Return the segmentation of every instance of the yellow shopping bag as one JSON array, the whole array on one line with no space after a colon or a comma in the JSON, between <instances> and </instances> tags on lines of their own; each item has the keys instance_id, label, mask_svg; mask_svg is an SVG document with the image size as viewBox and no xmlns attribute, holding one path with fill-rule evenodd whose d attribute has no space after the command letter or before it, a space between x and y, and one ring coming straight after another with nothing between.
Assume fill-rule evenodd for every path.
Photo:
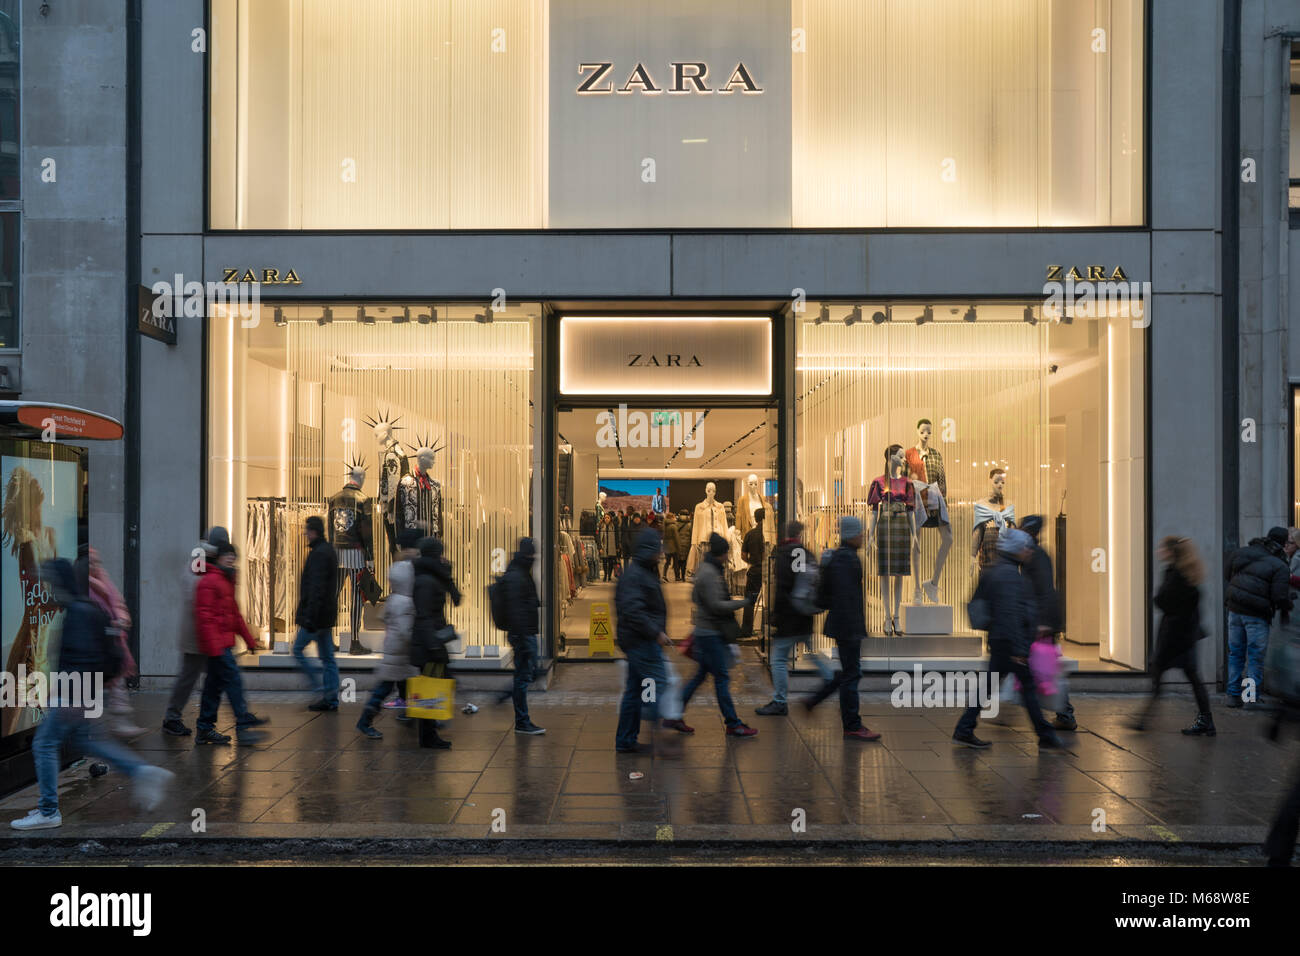
<instances>
[{"instance_id":1,"label":"yellow shopping bag","mask_svg":"<svg viewBox=\"0 0 1300 956\"><path fill-rule=\"evenodd\" d=\"M407 680L407 715L414 718L442 720L451 720L454 712L455 680L418 676Z\"/></svg>"}]
</instances>

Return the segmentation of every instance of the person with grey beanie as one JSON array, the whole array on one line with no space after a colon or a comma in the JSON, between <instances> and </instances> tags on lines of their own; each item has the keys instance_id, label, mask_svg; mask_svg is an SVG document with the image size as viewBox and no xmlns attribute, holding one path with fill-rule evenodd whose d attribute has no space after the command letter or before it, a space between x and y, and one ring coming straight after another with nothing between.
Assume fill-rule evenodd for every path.
<instances>
[{"instance_id":1,"label":"person with grey beanie","mask_svg":"<svg viewBox=\"0 0 1300 956\"><path fill-rule=\"evenodd\" d=\"M969 606L969 614L973 628L987 630L990 657L987 669L990 693L997 693L1003 676L1011 672L1018 679L1024 703L1038 737L1040 750L1062 750L1062 744L1043 714L1037 695L1036 683L1028 664L1029 652L1037 631L1037 605L1033 589L1027 577L1021 573L1021 566L1032 557L1033 539L1021 529L1007 529L998 537L996 559L982 574ZM977 700L964 711L954 731L953 743L981 749L991 745L974 734L981 708Z\"/></svg>"},{"instance_id":2,"label":"person with grey beanie","mask_svg":"<svg viewBox=\"0 0 1300 956\"><path fill-rule=\"evenodd\" d=\"M162 728L164 733L175 736L190 736L193 730L183 723L183 711L199 679L207 670L209 658L199 650L193 613L194 592L199 579L205 571L207 563L216 561L219 546L230 544L228 530L220 526L213 526L191 553L189 579L186 583L186 600L180 625L181 667L169 699Z\"/></svg>"}]
</instances>

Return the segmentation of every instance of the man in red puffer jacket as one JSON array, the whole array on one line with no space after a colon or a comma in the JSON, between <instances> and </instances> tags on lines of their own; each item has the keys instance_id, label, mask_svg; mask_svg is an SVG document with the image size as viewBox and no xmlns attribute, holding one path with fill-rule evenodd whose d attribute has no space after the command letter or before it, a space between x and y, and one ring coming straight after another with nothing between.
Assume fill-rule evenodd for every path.
<instances>
[{"instance_id":1,"label":"man in red puffer jacket","mask_svg":"<svg viewBox=\"0 0 1300 956\"><path fill-rule=\"evenodd\" d=\"M235 548L227 542L218 546L216 562L207 566L198 583L194 599L195 630L199 649L208 659L207 672L201 699L199 718L196 723L196 744L229 744L230 737L217 731L215 725L222 693L227 696L236 716L236 732L240 744L255 743L260 737L251 729L268 721L249 712L246 705L240 672L232 653L236 635L241 636L250 647L257 647L257 640L251 635L238 607L235 596Z\"/></svg>"}]
</instances>

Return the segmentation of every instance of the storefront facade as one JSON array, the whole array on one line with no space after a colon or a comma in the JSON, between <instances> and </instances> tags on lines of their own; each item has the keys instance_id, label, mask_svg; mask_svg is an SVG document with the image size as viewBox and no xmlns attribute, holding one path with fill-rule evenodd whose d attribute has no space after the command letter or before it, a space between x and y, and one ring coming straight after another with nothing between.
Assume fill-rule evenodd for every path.
<instances>
[{"instance_id":1,"label":"storefront facade","mask_svg":"<svg viewBox=\"0 0 1300 956\"><path fill-rule=\"evenodd\" d=\"M736 499L753 473L781 522L798 517L816 548L835 544L840 515L880 520L872 489L891 446L912 449L926 420L932 471L942 467L947 519L921 527L905 574L867 550L865 594L873 636L929 582L953 620L923 640L908 627L870 654L875 668L979 656L963 610L989 532L1002 518L1041 515L1066 598L1064 628L1083 670L1139 675L1148 667L1153 543L1164 533L1189 534L1212 559L1221 552L1223 479L1218 464L1219 382L1215 186L1150 175L1184 133L1153 121L1163 108L1211 139L1218 127L1189 107L1184 76L1152 69L1155 17L1169 43L1216 43L1156 3L943 4L923 18L907 3L780 2L698 5L632 23L593 3L402 4L382 21L347 4L310 0L248 4L220 0L159 10L146 36L146 70L167 70L175 93L146 106L146 143L185 129L174 161L145 163L141 283L188 280L241 290L179 326L176 346L145 341L140 367L148 528L141 538L141 594L159 609L141 617L143 673L172 674L187 559L201 527L224 523L244 545L245 608L280 643L291 622L303 514L332 515L358 465L369 517L368 556L381 580L410 501L418 522L443 536L468 598L455 620L482 666L509 666L508 647L490 625L483 588L522 535L542 542L543 644L554 658L563 621L557 585L565 448L597 438L599 411L625 405L683 417L705 409L751 410L766 422L761 456L730 461L735 435L706 426L701 458L675 461L682 487L717 473ZM208 69L169 53L161 41L200 11L208 24ZM565 318L585 320L592 343L565 351ZM566 488L575 516L595 495L589 476ZM566 434L562 416L591 414L587 435ZM348 586L338 628L351 629ZM339 65L341 37L357 49ZM766 352L747 339L758 322ZM997 470L1004 499L990 501Z\"/></svg>"}]
</instances>

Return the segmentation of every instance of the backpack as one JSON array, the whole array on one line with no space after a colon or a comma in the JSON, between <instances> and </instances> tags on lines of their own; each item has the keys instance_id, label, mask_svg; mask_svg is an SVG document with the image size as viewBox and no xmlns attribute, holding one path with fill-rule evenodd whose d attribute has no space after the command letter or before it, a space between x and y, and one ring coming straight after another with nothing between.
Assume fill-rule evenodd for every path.
<instances>
[{"instance_id":1,"label":"backpack","mask_svg":"<svg viewBox=\"0 0 1300 956\"><path fill-rule=\"evenodd\" d=\"M818 569L815 573L816 577L815 605L818 611L829 610L831 603L831 599L828 570L834 555L834 551L828 548L822 552Z\"/></svg>"},{"instance_id":2,"label":"backpack","mask_svg":"<svg viewBox=\"0 0 1300 956\"><path fill-rule=\"evenodd\" d=\"M508 633L510 629L509 605L504 584L505 575L501 574L487 589L491 616L494 626L498 629Z\"/></svg>"},{"instance_id":3,"label":"backpack","mask_svg":"<svg viewBox=\"0 0 1300 956\"><path fill-rule=\"evenodd\" d=\"M790 602L793 609L800 615L813 616L827 609L821 602L823 588L821 582L823 577L819 572L819 568L814 567L796 573L790 596Z\"/></svg>"},{"instance_id":4,"label":"backpack","mask_svg":"<svg viewBox=\"0 0 1300 956\"><path fill-rule=\"evenodd\" d=\"M1293 621L1284 620L1273 628L1265 654L1262 689L1265 693L1279 698L1290 707L1300 707L1300 625Z\"/></svg>"}]
</instances>

